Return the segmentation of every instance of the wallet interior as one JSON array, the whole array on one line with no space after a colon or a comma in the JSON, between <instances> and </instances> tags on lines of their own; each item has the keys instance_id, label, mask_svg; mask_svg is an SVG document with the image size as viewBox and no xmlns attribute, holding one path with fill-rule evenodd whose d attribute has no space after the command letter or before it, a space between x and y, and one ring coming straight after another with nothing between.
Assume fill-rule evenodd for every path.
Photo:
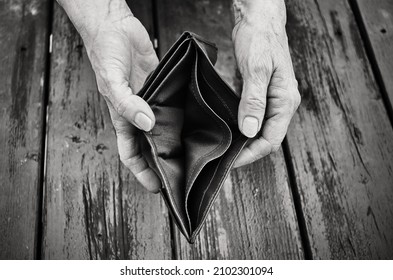
<instances>
[{"instance_id":1,"label":"wallet interior","mask_svg":"<svg viewBox=\"0 0 393 280\"><path fill-rule=\"evenodd\" d=\"M234 161L248 140L238 130L237 117L239 98L233 91L221 78L213 67L216 57L216 48L196 35L186 32L182 36L164 57L155 71L148 77L143 88L138 94L151 106L156 118L156 123L152 131L143 133L142 146L143 155L161 179L162 183L161 193L176 223L189 242L193 242L201 227L212 204Z\"/></svg>"}]
</instances>

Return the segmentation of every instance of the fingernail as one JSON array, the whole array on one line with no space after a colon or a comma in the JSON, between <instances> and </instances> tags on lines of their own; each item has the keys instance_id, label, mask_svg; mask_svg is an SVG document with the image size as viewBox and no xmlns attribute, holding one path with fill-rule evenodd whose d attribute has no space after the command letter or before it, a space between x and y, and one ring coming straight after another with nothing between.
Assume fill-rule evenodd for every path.
<instances>
[{"instance_id":1,"label":"fingernail","mask_svg":"<svg viewBox=\"0 0 393 280\"><path fill-rule=\"evenodd\" d=\"M137 127L145 131L150 131L152 127L152 122L150 118L145 114L141 112L138 112L136 115L134 120Z\"/></svg>"},{"instance_id":2,"label":"fingernail","mask_svg":"<svg viewBox=\"0 0 393 280\"><path fill-rule=\"evenodd\" d=\"M254 137L257 134L259 125L258 119L254 117L248 116L244 118L242 127L242 131L244 135L250 138Z\"/></svg>"}]
</instances>

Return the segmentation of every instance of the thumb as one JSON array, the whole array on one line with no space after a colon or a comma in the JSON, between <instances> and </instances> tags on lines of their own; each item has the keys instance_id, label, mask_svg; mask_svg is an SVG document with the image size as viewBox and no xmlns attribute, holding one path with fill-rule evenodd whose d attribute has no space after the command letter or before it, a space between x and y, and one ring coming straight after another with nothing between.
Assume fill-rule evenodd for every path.
<instances>
[{"instance_id":1,"label":"thumb","mask_svg":"<svg viewBox=\"0 0 393 280\"><path fill-rule=\"evenodd\" d=\"M148 104L140 97L132 93L131 88L127 85L116 85L111 87L111 94L107 96L107 97L115 110L119 115L134 125L138 128L145 131L150 131L154 127L155 121L155 117L153 112Z\"/></svg>"},{"instance_id":2,"label":"thumb","mask_svg":"<svg viewBox=\"0 0 393 280\"><path fill-rule=\"evenodd\" d=\"M268 83L268 79L264 80L259 79L257 80L244 78L243 89L239 106L238 118L239 128L242 133L249 138L253 138L257 134L261 127L265 112L266 106L266 99Z\"/></svg>"},{"instance_id":3,"label":"thumb","mask_svg":"<svg viewBox=\"0 0 393 280\"><path fill-rule=\"evenodd\" d=\"M149 191L155 193L159 192L161 184L160 180L154 171L149 166L147 162L141 153L138 139L135 133L135 128L126 120L118 115L111 104L108 103L109 112L117 135L117 144L121 162L133 173L135 177L140 183L143 186Z\"/></svg>"}]
</instances>

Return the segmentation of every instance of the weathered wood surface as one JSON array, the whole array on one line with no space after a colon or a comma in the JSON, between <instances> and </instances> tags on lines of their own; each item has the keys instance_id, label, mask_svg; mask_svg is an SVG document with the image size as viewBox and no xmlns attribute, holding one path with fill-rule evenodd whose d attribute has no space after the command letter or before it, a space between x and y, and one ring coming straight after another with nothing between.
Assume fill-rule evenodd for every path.
<instances>
[{"instance_id":1,"label":"weathered wood surface","mask_svg":"<svg viewBox=\"0 0 393 280\"><path fill-rule=\"evenodd\" d=\"M210 213L199 237L193 245L189 245L176 228L175 233L175 247L176 257L180 259L294 259L303 258L303 251L300 240L300 236L288 181L288 177L282 151L268 157L249 166L232 171ZM157 1L158 8L159 44L160 51L163 55L184 30L192 31L216 43L219 49L217 67L220 73L229 84L239 92L241 87L239 77L236 73L236 65L232 47L231 36L232 25L231 0L208 1L180 0Z\"/></svg>"},{"instance_id":2,"label":"weathered wood surface","mask_svg":"<svg viewBox=\"0 0 393 280\"><path fill-rule=\"evenodd\" d=\"M377 75L382 79L383 85L383 90L386 91L388 105L390 110L392 110L393 100L393 78L392 80L393 67L393 1L389 0L380 0L376 1L370 0L355 0L360 16L365 28L364 32L367 38L367 44L371 47L373 63L376 63ZM388 113L393 114L393 110ZM393 115L389 116L393 119Z\"/></svg>"},{"instance_id":3,"label":"weathered wood surface","mask_svg":"<svg viewBox=\"0 0 393 280\"><path fill-rule=\"evenodd\" d=\"M119 161L115 136L106 104L97 91L94 76L80 37L61 8L56 5L54 11L53 34L53 49L51 61L50 91L48 113L48 136L47 169L44 205L43 259L166 259L171 257L171 250L169 221L166 208L159 196L149 193L136 182L134 178ZM152 16L146 1L133 1L132 4L139 9L133 9L136 16L151 29Z\"/></svg>"},{"instance_id":4,"label":"weathered wood surface","mask_svg":"<svg viewBox=\"0 0 393 280\"><path fill-rule=\"evenodd\" d=\"M300 195L313 257L317 259L344 259L393 258L393 131L372 73L352 11L346 0L328 1L298 0L288 2L288 33L295 70L300 86L303 101L293 120L287 136L297 185Z\"/></svg>"},{"instance_id":5,"label":"weathered wood surface","mask_svg":"<svg viewBox=\"0 0 393 280\"><path fill-rule=\"evenodd\" d=\"M115 137L105 103L97 92L94 76L80 38L59 6L55 5L47 132L47 173L44 182L42 258L51 259L98 259L119 258L142 259L160 258L199 259L245 259L304 258L297 219L295 214L286 165L281 151L249 166L232 171L218 197L200 237L194 245L189 245L176 229L172 237L166 207L159 196L150 194L137 184L133 176L119 163ZM392 42L393 12L391 1L354 0L365 29L377 73L372 72L354 16L346 0L329 1L315 0L288 0L288 33L291 51L303 101L292 122L288 135L289 165L295 176L295 189L300 199L312 255L316 259L348 259L393 258L393 142L393 131L373 74L380 77L391 103L393 95L391 46ZM0 82L3 86L0 91L0 259L30 259L38 256L41 183L43 127L45 72L47 54L48 10L49 1L14 1L0 0ZM157 1L160 51L162 55L184 30L191 30L217 43L220 51L217 68L226 81L239 93L241 85L233 54L231 40L232 17L230 11L231 0L203 1ZM151 1L129 1L135 15L142 20L150 34L154 34Z\"/></svg>"},{"instance_id":6,"label":"weathered wood surface","mask_svg":"<svg viewBox=\"0 0 393 280\"><path fill-rule=\"evenodd\" d=\"M44 82L47 48L47 31L48 1L14 1L0 0L0 7L0 110L0 259L31 259L35 257L37 248L38 213L39 209L41 163L42 157L41 149L43 138L43 116Z\"/></svg>"}]
</instances>

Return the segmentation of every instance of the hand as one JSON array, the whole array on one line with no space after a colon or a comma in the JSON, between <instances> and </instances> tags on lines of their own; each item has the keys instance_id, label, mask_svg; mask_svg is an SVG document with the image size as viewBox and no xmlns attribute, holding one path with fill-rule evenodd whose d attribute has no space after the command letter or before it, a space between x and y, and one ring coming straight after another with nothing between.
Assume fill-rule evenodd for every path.
<instances>
[{"instance_id":1,"label":"hand","mask_svg":"<svg viewBox=\"0 0 393 280\"><path fill-rule=\"evenodd\" d=\"M235 14L238 19L233 31L233 38L235 54L240 72L243 78L243 87L238 115L239 129L246 137L253 138L260 132L258 136L245 147L235 162L234 167L238 167L255 161L279 149L287 131L290 121L300 102L300 98L290 56L287 38L285 30L285 17L279 15L285 8L284 3L279 7L269 9L265 7L263 9L269 16L254 14L245 15L248 7L242 3L235 3L239 1L234 1Z\"/></svg>"},{"instance_id":2,"label":"hand","mask_svg":"<svg viewBox=\"0 0 393 280\"><path fill-rule=\"evenodd\" d=\"M93 1L64 1L63 6L81 35L84 41L89 58L96 77L99 92L103 95L107 103L111 117L117 136L117 141L120 158L124 165L129 168L139 182L147 189L152 192L158 192L161 184L159 179L155 173L149 166L141 154L137 139L137 129L148 131L152 129L155 123L155 117L149 105L141 98L135 95L141 88L148 74L157 67L158 60L146 30L140 22L131 13L124 0L118 1L97 0ZM86 18L82 15L92 15Z\"/></svg>"}]
</instances>

